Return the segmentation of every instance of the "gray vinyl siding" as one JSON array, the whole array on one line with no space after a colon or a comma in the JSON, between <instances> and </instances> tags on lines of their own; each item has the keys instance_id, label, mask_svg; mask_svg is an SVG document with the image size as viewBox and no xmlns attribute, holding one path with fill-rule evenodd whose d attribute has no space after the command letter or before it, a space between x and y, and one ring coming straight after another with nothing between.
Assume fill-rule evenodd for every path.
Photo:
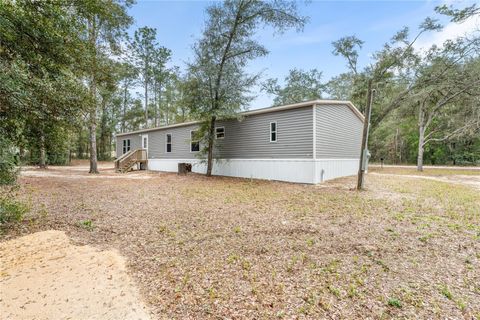
<instances>
[{"instance_id":1,"label":"gray vinyl siding","mask_svg":"<svg viewBox=\"0 0 480 320\"><path fill-rule=\"evenodd\" d=\"M118 159L123 153L123 140L130 139L130 145L131 149L129 150L134 150L140 148L141 148L141 139L140 134L128 134L130 135L121 136L117 137L116 150L116 154Z\"/></svg>"},{"instance_id":2,"label":"gray vinyl siding","mask_svg":"<svg viewBox=\"0 0 480 320\"><path fill-rule=\"evenodd\" d=\"M147 132L149 141L148 158L151 159L195 159L198 152L190 152L190 131L198 129L198 125L188 125L172 128L160 129L156 131ZM168 153L166 151L166 134L172 134L172 152Z\"/></svg>"},{"instance_id":3,"label":"gray vinyl siding","mask_svg":"<svg viewBox=\"0 0 480 320\"><path fill-rule=\"evenodd\" d=\"M318 159L354 159L359 158L361 146L361 138L363 127L363 123L357 115L346 105L321 105L315 107L316 117L316 151Z\"/></svg>"},{"instance_id":4,"label":"gray vinyl siding","mask_svg":"<svg viewBox=\"0 0 480 320\"><path fill-rule=\"evenodd\" d=\"M218 123L217 126L225 126L225 138L217 140L217 145L215 155L216 158L228 159L236 159L247 158L251 159L288 158L313 158L313 111L312 106L254 115L245 117L241 121L233 120ZM270 122L277 122L277 142L270 142Z\"/></svg>"},{"instance_id":5,"label":"gray vinyl siding","mask_svg":"<svg viewBox=\"0 0 480 320\"><path fill-rule=\"evenodd\" d=\"M225 138L216 141L215 157L225 159L246 159L313 158L313 111L312 106L283 110L244 117L241 121L237 120L219 121L216 125L225 127ZM148 159L197 159L197 152L190 152L190 131L198 129L198 124L188 125L162 129L147 132L143 133L148 135ZM123 139L131 138L132 148L140 148L140 133L130 135L117 137L117 155L121 155L121 144ZM277 142L270 142L270 122L277 122ZM166 133L172 133L172 153L166 153Z\"/></svg>"}]
</instances>

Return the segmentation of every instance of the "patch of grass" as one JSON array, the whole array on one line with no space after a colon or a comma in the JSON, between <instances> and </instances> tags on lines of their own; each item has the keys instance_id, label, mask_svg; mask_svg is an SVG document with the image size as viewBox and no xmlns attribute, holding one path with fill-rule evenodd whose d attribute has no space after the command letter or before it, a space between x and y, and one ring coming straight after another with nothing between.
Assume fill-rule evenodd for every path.
<instances>
[{"instance_id":1,"label":"patch of grass","mask_svg":"<svg viewBox=\"0 0 480 320\"><path fill-rule=\"evenodd\" d=\"M174 231L173 231L167 226L163 224L161 224L157 227L158 233L174 238L176 235Z\"/></svg>"},{"instance_id":2,"label":"patch of grass","mask_svg":"<svg viewBox=\"0 0 480 320\"><path fill-rule=\"evenodd\" d=\"M387 304L390 306L398 308L402 308L402 304L401 301L396 298L389 298Z\"/></svg>"},{"instance_id":3,"label":"patch of grass","mask_svg":"<svg viewBox=\"0 0 480 320\"><path fill-rule=\"evenodd\" d=\"M337 288L332 285L329 285L327 288L329 291L331 293L338 298L342 297L341 296L341 292L340 289Z\"/></svg>"},{"instance_id":4,"label":"patch of grass","mask_svg":"<svg viewBox=\"0 0 480 320\"><path fill-rule=\"evenodd\" d=\"M241 231L241 227L239 226L237 226L233 228L234 233L239 234Z\"/></svg>"},{"instance_id":5,"label":"patch of grass","mask_svg":"<svg viewBox=\"0 0 480 320\"><path fill-rule=\"evenodd\" d=\"M311 247L315 244L315 240L311 238L309 238L308 240L307 238L306 244L307 242L307 246Z\"/></svg>"},{"instance_id":6,"label":"patch of grass","mask_svg":"<svg viewBox=\"0 0 480 320\"><path fill-rule=\"evenodd\" d=\"M211 287L210 288L209 287L207 291L208 293L208 297L212 300L216 299L217 297L217 292L215 288Z\"/></svg>"},{"instance_id":7,"label":"patch of grass","mask_svg":"<svg viewBox=\"0 0 480 320\"><path fill-rule=\"evenodd\" d=\"M467 307L467 306L466 302L461 299L457 299L455 302L457 306L461 311L465 311Z\"/></svg>"},{"instance_id":8,"label":"patch of grass","mask_svg":"<svg viewBox=\"0 0 480 320\"><path fill-rule=\"evenodd\" d=\"M347 296L350 298L351 298L355 297L359 295L357 288L355 284L351 283L348 288L347 292Z\"/></svg>"},{"instance_id":9,"label":"patch of grass","mask_svg":"<svg viewBox=\"0 0 480 320\"><path fill-rule=\"evenodd\" d=\"M453 300L453 296L451 292L447 286L445 285L441 285L439 289L441 294L446 298L450 300Z\"/></svg>"},{"instance_id":10,"label":"patch of grass","mask_svg":"<svg viewBox=\"0 0 480 320\"><path fill-rule=\"evenodd\" d=\"M242 269L246 271L247 271L251 270L252 264L249 260L245 259L243 259L242 262Z\"/></svg>"},{"instance_id":11,"label":"patch of grass","mask_svg":"<svg viewBox=\"0 0 480 320\"><path fill-rule=\"evenodd\" d=\"M420 241L424 243L427 243L429 239L433 237L433 235L431 234L427 234L425 235L424 235L420 237L419 238Z\"/></svg>"},{"instance_id":12,"label":"patch of grass","mask_svg":"<svg viewBox=\"0 0 480 320\"><path fill-rule=\"evenodd\" d=\"M238 261L241 258L236 254L230 254L227 258L227 263L232 264Z\"/></svg>"},{"instance_id":13,"label":"patch of grass","mask_svg":"<svg viewBox=\"0 0 480 320\"><path fill-rule=\"evenodd\" d=\"M93 220L88 219L87 220L83 220L78 223L80 227L85 229L89 231L93 231L95 227L92 221Z\"/></svg>"}]
</instances>

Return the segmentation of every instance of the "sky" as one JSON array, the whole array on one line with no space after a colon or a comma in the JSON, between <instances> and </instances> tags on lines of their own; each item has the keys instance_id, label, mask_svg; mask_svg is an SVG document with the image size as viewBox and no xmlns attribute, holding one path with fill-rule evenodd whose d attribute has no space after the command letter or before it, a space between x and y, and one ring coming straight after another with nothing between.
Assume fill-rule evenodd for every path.
<instances>
[{"instance_id":1,"label":"sky","mask_svg":"<svg viewBox=\"0 0 480 320\"><path fill-rule=\"evenodd\" d=\"M418 29L418 25L428 16L440 18L447 25L441 32L425 34L418 41L417 48L426 47L434 43L440 44L446 39L462 35L480 25L480 19L471 20L459 25L451 23L435 14L434 8L446 2L437 1L312 1L298 3L300 13L309 17L309 21L302 32L289 31L283 34L276 34L268 28L258 30L255 36L270 52L267 56L257 59L250 64L247 71L251 73L262 72L262 79L275 78L282 80L288 75L289 70L294 68L308 70L315 68L322 72L324 81L347 70L346 64L343 58L332 55L332 42L344 36L354 35L363 40L364 44L359 57L359 67L368 65L370 56L394 35L398 31L405 26L409 27L413 35ZM172 50L172 59L170 66L178 66L183 70L192 57L192 45L200 37L206 17L205 8L213 2L205 1L173 1L137 0L136 4L128 11L135 21L128 32L132 35L136 29L145 26L157 28L157 39L159 44ZM248 108L253 109L270 106L273 100L273 96L266 94L257 87L253 90L257 97ZM472 2L448 1L448 3L460 8Z\"/></svg>"}]
</instances>

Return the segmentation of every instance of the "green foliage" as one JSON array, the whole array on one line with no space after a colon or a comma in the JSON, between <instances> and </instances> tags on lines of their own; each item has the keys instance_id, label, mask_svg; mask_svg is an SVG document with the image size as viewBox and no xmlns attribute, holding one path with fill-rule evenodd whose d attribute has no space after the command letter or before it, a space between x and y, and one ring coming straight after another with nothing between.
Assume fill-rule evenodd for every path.
<instances>
[{"instance_id":1,"label":"green foliage","mask_svg":"<svg viewBox=\"0 0 480 320\"><path fill-rule=\"evenodd\" d=\"M10 223L17 222L21 221L25 215L29 210L28 206L22 202L15 199L15 191L13 187L12 189L4 191L0 196L0 227Z\"/></svg>"},{"instance_id":2,"label":"green foliage","mask_svg":"<svg viewBox=\"0 0 480 320\"><path fill-rule=\"evenodd\" d=\"M320 99L325 86L321 81L322 73L315 69L307 71L296 69L289 70L289 74L285 79L285 86L282 88L278 83L278 79L269 79L263 84L263 88L267 93L275 95L274 105L283 105L296 103L311 100Z\"/></svg>"},{"instance_id":3,"label":"green foliage","mask_svg":"<svg viewBox=\"0 0 480 320\"><path fill-rule=\"evenodd\" d=\"M333 78L327 85L326 91L334 98L350 100L363 111L367 94L367 83L372 80L376 91L372 111L370 146L373 161L378 161L382 158L391 163L412 162L418 161L419 168L424 161L434 164L478 164L478 138L480 134L480 109L478 101L480 94L480 79L478 75L480 71L480 38L478 32L454 40L450 39L444 42L442 46L433 46L424 52L416 49L416 42L422 34L443 29L436 19L428 17L420 24L417 34L411 37L408 28L400 29L381 49L372 55L372 62L362 69L357 66L359 54L363 42L354 36L344 37L333 43L334 54L344 57L348 63L349 71ZM453 22L460 22L480 13L476 5L461 9L443 6L437 8L437 12L451 17Z\"/></svg>"},{"instance_id":4,"label":"green foliage","mask_svg":"<svg viewBox=\"0 0 480 320\"><path fill-rule=\"evenodd\" d=\"M390 298L387 303L389 304L387 305L398 308L402 308L402 304L399 299L394 298Z\"/></svg>"},{"instance_id":5,"label":"green foliage","mask_svg":"<svg viewBox=\"0 0 480 320\"><path fill-rule=\"evenodd\" d=\"M19 161L18 157L12 143L2 134L0 134L0 185L10 185L15 183L17 178Z\"/></svg>"},{"instance_id":6,"label":"green foliage","mask_svg":"<svg viewBox=\"0 0 480 320\"><path fill-rule=\"evenodd\" d=\"M87 219L89 220L83 220L78 223L80 227L86 229L88 231L93 231L93 230L95 227L92 221L92 220Z\"/></svg>"},{"instance_id":7,"label":"green foliage","mask_svg":"<svg viewBox=\"0 0 480 320\"><path fill-rule=\"evenodd\" d=\"M447 286L445 285L441 285L439 289L440 293L446 298L450 300L453 300L453 296L451 292Z\"/></svg>"}]
</instances>

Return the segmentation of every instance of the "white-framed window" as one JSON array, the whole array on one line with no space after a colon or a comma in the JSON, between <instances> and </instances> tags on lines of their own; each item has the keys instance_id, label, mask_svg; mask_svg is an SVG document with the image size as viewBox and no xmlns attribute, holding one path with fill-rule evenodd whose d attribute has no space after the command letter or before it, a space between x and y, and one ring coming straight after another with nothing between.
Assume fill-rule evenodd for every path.
<instances>
[{"instance_id":1,"label":"white-framed window","mask_svg":"<svg viewBox=\"0 0 480 320\"><path fill-rule=\"evenodd\" d=\"M270 122L270 142L277 142L277 134L278 130L277 126L277 122L276 121L274 122Z\"/></svg>"},{"instance_id":2,"label":"white-framed window","mask_svg":"<svg viewBox=\"0 0 480 320\"><path fill-rule=\"evenodd\" d=\"M171 153L172 151L172 135L171 133L167 133L166 136L166 150L165 148L166 153Z\"/></svg>"},{"instance_id":3,"label":"white-framed window","mask_svg":"<svg viewBox=\"0 0 480 320\"><path fill-rule=\"evenodd\" d=\"M191 131L190 132L190 151L192 152L196 152L200 151L200 142L197 135L198 133L198 131L193 130Z\"/></svg>"},{"instance_id":4,"label":"white-framed window","mask_svg":"<svg viewBox=\"0 0 480 320\"><path fill-rule=\"evenodd\" d=\"M122 154L124 154L130 151L131 147L131 143L130 139L124 139L122 143Z\"/></svg>"},{"instance_id":5,"label":"white-framed window","mask_svg":"<svg viewBox=\"0 0 480 320\"><path fill-rule=\"evenodd\" d=\"M148 136L144 135L142 137L142 148L144 149L148 149Z\"/></svg>"},{"instance_id":6,"label":"white-framed window","mask_svg":"<svg viewBox=\"0 0 480 320\"><path fill-rule=\"evenodd\" d=\"M223 127L216 127L215 130L215 135L216 139L224 139L225 137L225 127L221 126Z\"/></svg>"}]
</instances>

